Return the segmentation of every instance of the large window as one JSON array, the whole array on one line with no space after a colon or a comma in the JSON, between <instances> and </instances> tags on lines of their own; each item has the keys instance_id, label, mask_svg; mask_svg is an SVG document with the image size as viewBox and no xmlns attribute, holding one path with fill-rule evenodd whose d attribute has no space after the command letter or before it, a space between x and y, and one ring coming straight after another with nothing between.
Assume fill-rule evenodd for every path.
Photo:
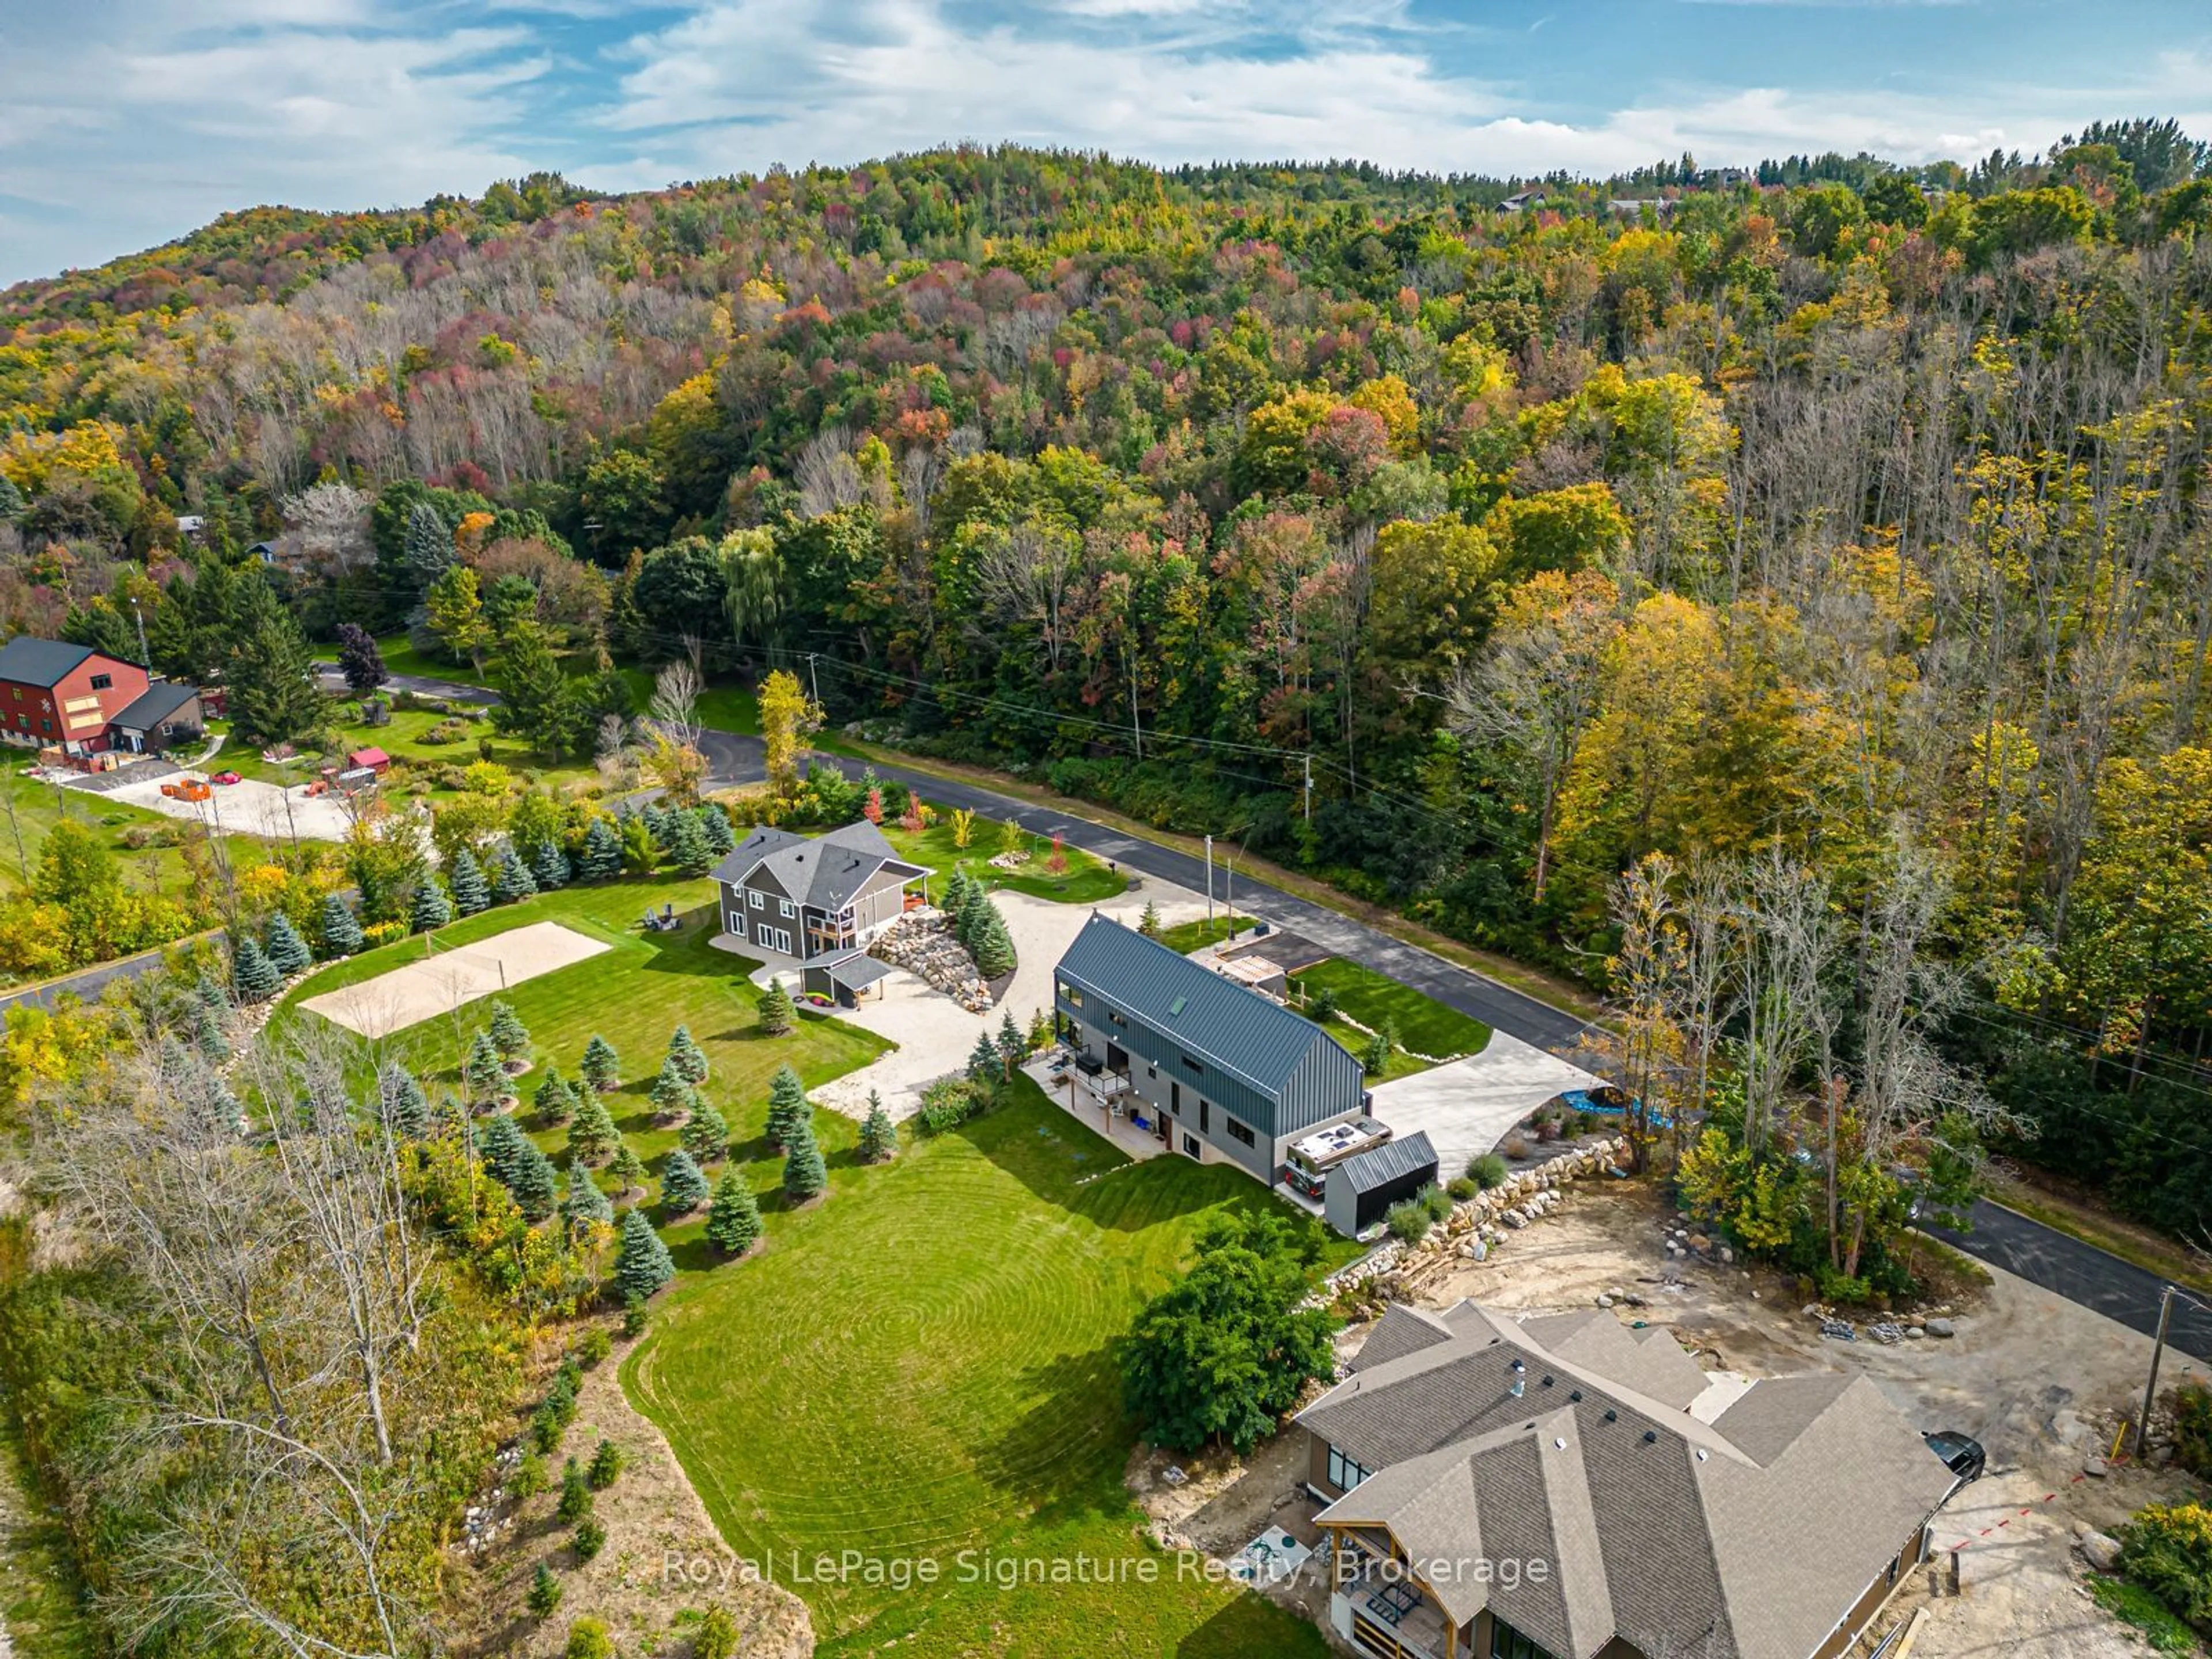
<instances>
[{"instance_id":1,"label":"large window","mask_svg":"<svg viewBox=\"0 0 2212 1659\"><path fill-rule=\"evenodd\" d=\"M1224 1116L1224 1123L1227 1133L1231 1138L1249 1147L1256 1146L1255 1135L1253 1129L1231 1117Z\"/></svg>"},{"instance_id":2,"label":"large window","mask_svg":"<svg viewBox=\"0 0 2212 1659\"><path fill-rule=\"evenodd\" d=\"M1345 1456L1339 1449L1331 1444L1328 1455L1328 1476L1329 1484L1340 1491L1347 1492L1360 1484L1373 1473Z\"/></svg>"},{"instance_id":3,"label":"large window","mask_svg":"<svg viewBox=\"0 0 2212 1659\"><path fill-rule=\"evenodd\" d=\"M112 684L112 676L106 674L97 674L91 677L89 683L91 690L102 690L111 689Z\"/></svg>"},{"instance_id":4,"label":"large window","mask_svg":"<svg viewBox=\"0 0 2212 1659\"><path fill-rule=\"evenodd\" d=\"M728 930L732 936L741 939L746 937L746 919L742 910L733 908L728 914Z\"/></svg>"},{"instance_id":5,"label":"large window","mask_svg":"<svg viewBox=\"0 0 2212 1659\"><path fill-rule=\"evenodd\" d=\"M1080 990L1065 981L1060 981L1058 988L1060 997L1072 1006L1079 1009L1085 1005Z\"/></svg>"},{"instance_id":6,"label":"large window","mask_svg":"<svg viewBox=\"0 0 2212 1659\"><path fill-rule=\"evenodd\" d=\"M1490 1659L1553 1659L1553 1655L1526 1636L1492 1614Z\"/></svg>"}]
</instances>

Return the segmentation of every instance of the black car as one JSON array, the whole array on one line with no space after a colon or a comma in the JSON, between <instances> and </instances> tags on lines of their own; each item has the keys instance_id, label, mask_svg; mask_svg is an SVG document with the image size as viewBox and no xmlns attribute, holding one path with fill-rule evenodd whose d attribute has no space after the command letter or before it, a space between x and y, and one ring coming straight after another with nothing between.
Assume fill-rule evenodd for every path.
<instances>
[{"instance_id":1,"label":"black car","mask_svg":"<svg viewBox=\"0 0 2212 1659\"><path fill-rule=\"evenodd\" d=\"M1981 1477L1986 1468L1986 1454L1979 1441L1960 1432L1943 1430L1940 1431L1923 1431L1923 1438L1929 1447L1962 1483L1971 1482Z\"/></svg>"}]
</instances>

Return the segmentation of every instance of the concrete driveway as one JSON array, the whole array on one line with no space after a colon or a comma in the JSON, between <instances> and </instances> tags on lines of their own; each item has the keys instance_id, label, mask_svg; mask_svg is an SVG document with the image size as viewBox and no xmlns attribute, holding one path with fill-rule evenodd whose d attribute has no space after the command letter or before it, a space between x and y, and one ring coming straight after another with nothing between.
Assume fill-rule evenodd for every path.
<instances>
[{"instance_id":1,"label":"concrete driveway","mask_svg":"<svg viewBox=\"0 0 2212 1659\"><path fill-rule=\"evenodd\" d=\"M301 785L288 791L258 780L246 780L234 785L215 787L208 801L192 803L161 794L160 779L131 782L110 792L110 798L178 818L205 823L219 832L252 834L272 839L291 840L299 836L341 842L351 824L345 809L331 797L307 798Z\"/></svg>"},{"instance_id":2,"label":"concrete driveway","mask_svg":"<svg viewBox=\"0 0 2212 1659\"><path fill-rule=\"evenodd\" d=\"M1598 1086L1601 1079L1502 1031L1495 1031L1481 1053L1376 1086L1372 1090L1374 1114L1401 1137L1425 1130L1439 1156L1441 1175L1446 1181L1462 1173L1470 1158L1492 1150L1509 1130L1552 1097L1568 1089Z\"/></svg>"}]
</instances>

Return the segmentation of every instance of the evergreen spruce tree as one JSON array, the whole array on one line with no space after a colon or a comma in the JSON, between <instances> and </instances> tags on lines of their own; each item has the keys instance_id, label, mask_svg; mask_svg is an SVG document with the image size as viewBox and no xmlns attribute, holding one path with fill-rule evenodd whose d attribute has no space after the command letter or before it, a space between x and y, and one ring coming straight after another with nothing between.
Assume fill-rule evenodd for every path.
<instances>
[{"instance_id":1,"label":"evergreen spruce tree","mask_svg":"<svg viewBox=\"0 0 2212 1659\"><path fill-rule=\"evenodd\" d=\"M1015 1019L1010 1007L1004 1011L997 1043L1003 1065L1009 1075L1028 1057L1029 1048L1026 1035Z\"/></svg>"},{"instance_id":2,"label":"evergreen spruce tree","mask_svg":"<svg viewBox=\"0 0 2212 1659\"><path fill-rule=\"evenodd\" d=\"M613 1206L586 1169L573 1165L568 1172L566 1188L561 1207L562 1216L573 1231L580 1232L592 1224L611 1224L614 1219Z\"/></svg>"},{"instance_id":3,"label":"evergreen spruce tree","mask_svg":"<svg viewBox=\"0 0 2212 1659\"><path fill-rule=\"evenodd\" d=\"M549 1617L556 1611L561 1602L563 1586L547 1564L541 1562L537 1566L526 1602L532 1614L541 1620Z\"/></svg>"},{"instance_id":4,"label":"evergreen spruce tree","mask_svg":"<svg viewBox=\"0 0 2212 1659\"><path fill-rule=\"evenodd\" d=\"M326 896L320 915L319 930L324 958L327 959L348 957L360 951L365 941L361 925L343 896L336 893Z\"/></svg>"},{"instance_id":5,"label":"evergreen spruce tree","mask_svg":"<svg viewBox=\"0 0 2212 1659\"><path fill-rule=\"evenodd\" d=\"M696 1085L704 1084L711 1074L708 1058L685 1025L679 1025L672 1036L666 1056L667 1061L675 1065L686 1080Z\"/></svg>"},{"instance_id":6,"label":"evergreen spruce tree","mask_svg":"<svg viewBox=\"0 0 2212 1659\"><path fill-rule=\"evenodd\" d=\"M583 1094L569 1127L568 1145L571 1158L580 1164L595 1166L609 1158L619 1142L619 1135L607 1107L594 1091Z\"/></svg>"},{"instance_id":7,"label":"evergreen spruce tree","mask_svg":"<svg viewBox=\"0 0 2212 1659\"><path fill-rule=\"evenodd\" d=\"M1137 930L1141 936L1158 941L1161 939L1164 931L1163 922L1156 902L1148 900L1140 918Z\"/></svg>"},{"instance_id":8,"label":"evergreen spruce tree","mask_svg":"<svg viewBox=\"0 0 2212 1659\"><path fill-rule=\"evenodd\" d=\"M626 1298L635 1297L641 1300L654 1294L674 1277L674 1266L667 1250L642 1211L632 1208L623 1215L619 1223L620 1242L615 1271L616 1285Z\"/></svg>"},{"instance_id":9,"label":"evergreen spruce tree","mask_svg":"<svg viewBox=\"0 0 2212 1659\"><path fill-rule=\"evenodd\" d=\"M473 1104L486 1105L495 1102L505 1091L507 1078L495 1043L488 1031L477 1031L462 1073Z\"/></svg>"},{"instance_id":10,"label":"evergreen spruce tree","mask_svg":"<svg viewBox=\"0 0 2212 1659\"><path fill-rule=\"evenodd\" d=\"M762 1220L756 1200L742 1177L734 1170L725 1172L715 1184L705 1236L708 1243L724 1255L733 1257L744 1254L758 1239L762 1231Z\"/></svg>"},{"instance_id":11,"label":"evergreen spruce tree","mask_svg":"<svg viewBox=\"0 0 2212 1659\"><path fill-rule=\"evenodd\" d=\"M233 953L232 978L234 994L240 1004L256 1004L269 1000L281 987L281 976L256 941L250 937L240 939Z\"/></svg>"},{"instance_id":12,"label":"evergreen spruce tree","mask_svg":"<svg viewBox=\"0 0 2212 1659\"><path fill-rule=\"evenodd\" d=\"M766 1127L767 1138L779 1150L789 1146L796 1132L803 1127L810 1132L812 1109L798 1074L787 1063L779 1067L772 1080Z\"/></svg>"},{"instance_id":13,"label":"evergreen spruce tree","mask_svg":"<svg viewBox=\"0 0 2212 1659\"><path fill-rule=\"evenodd\" d=\"M637 815L641 820L655 847L665 856L672 851L670 844L670 815L655 802L647 802Z\"/></svg>"},{"instance_id":14,"label":"evergreen spruce tree","mask_svg":"<svg viewBox=\"0 0 2212 1659\"><path fill-rule=\"evenodd\" d=\"M1389 1067L1394 1045L1390 1030L1387 1024L1384 1028L1376 1030L1370 1036L1363 1051L1362 1069L1369 1077L1380 1077Z\"/></svg>"},{"instance_id":15,"label":"evergreen spruce tree","mask_svg":"<svg viewBox=\"0 0 2212 1659\"><path fill-rule=\"evenodd\" d=\"M453 920L453 908L441 885L434 876L426 874L415 889L410 908L410 931L418 933L434 930L446 925Z\"/></svg>"},{"instance_id":16,"label":"evergreen spruce tree","mask_svg":"<svg viewBox=\"0 0 2212 1659\"><path fill-rule=\"evenodd\" d=\"M774 1036L787 1035L795 1028L797 1022L796 1008L790 994L781 978L773 976L759 998L760 1024L763 1035Z\"/></svg>"},{"instance_id":17,"label":"evergreen spruce tree","mask_svg":"<svg viewBox=\"0 0 2212 1659\"><path fill-rule=\"evenodd\" d=\"M620 1062L616 1050L604 1037L595 1034L589 1041L581 1060L581 1073L586 1084L599 1092L607 1092L618 1086L620 1080Z\"/></svg>"},{"instance_id":18,"label":"evergreen spruce tree","mask_svg":"<svg viewBox=\"0 0 2212 1659\"><path fill-rule=\"evenodd\" d=\"M975 884L963 861L956 865L939 895L939 907L956 925Z\"/></svg>"},{"instance_id":19,"label":"evergreen spruce tree","mask_svg":"<svg viewBox=\"0 0 2212 1659\"><path fill-rule=\"evenodd\" d=\"M681 811L669 813L669 858L681 874L694 878L705 876L715 863L715 854L696 813Z\"/></svg>"},{"instance_id":20,"label":"evergreen spruce tree","mask_svg":"<svg viewBox=\"0 0 2212 1659\"><path fill-rule=\"evenodd\" d=\"M491 890L480 865L471 850L464 847L457 851L448 866L447 877L452 890L454 910L461 916L475 915L490 907Z\"/></svg>"},{"instance_id":21,"label":"evergreen spruce tree","mask_svg":"<svg viewBox=\"0 0 2212 1659\"><path fill-rule=\"evenodd\" d=\"M727 1155L729 1137L727 1124L718 1109L702 1100L694 1106L692 1114L679 1133L679 1146L702 1165L720 1161Z\"/></svg>"},{"instance_id":22,"label":"evergreen spruce tree","mask_svg":"<svg viewBox=\"0 0 2212 1659\"><path fill-rule=\"evenodd\" d=\"M435 507L428 501L417 501L411 509L404 529L402 548L404 562L418 589L427 590L456 559L453 530Z\"/></svg>"},{"instance_id":23,"label":"evergreen spruce tree","mask_svg":"<svg viewBox=\"0 0 2212 1659\"><path fill-rule=\"evenodd\" d=\"M526 1028L512 1006L503 1000L493 1001L490 1011L489 1035L502 1060L508 1062L519 1061L527 1057L531 1039Z\"/></svg>"},{"instance_id":24,"label":"evergreen spruce tree","mask_svg":"<svg viewBox=\"0 0 2212 1659\"><path fill-rule=\"evenodd\" d=\"M568 1121L576 1109L576 1097L574 1091L562 1076L557 1066L549 1066L545 1074L533 1092L532 1101L540 1121L548 1125L558 1125Z\"/></svg>"},{"instance_id":25,"label":"evergreen spruce tree","mask_svg":"<svg viewBox=\"0 0 2212 1659\"><path fill-rule=\"evenodd\" d=\"M567 854L556 842L549 839L540 842L532 855L531 870L538 888L540 891L550 891L565 886L571 878L570 862Z\"/></svg>"},{"instance_id":26,"label":"evergreen spruce tree","mask_svg":"<svg viewBox=\"0 0 2212 1659\"><path fill-rule=\"evenodd\" d=\"M387 1060L379 1072L379 1095L380 1109L392 1133L406 1139L420 1139L428 1132L429 1115L428 1103L422 1088L412 1073L396 1060Z\"/></svg>"},{"instance_id":27,"label":"evergreen spruce tree","mask_svg":"<svg viewBox=\"0 0 2212 1659\"><path fill-rule=\"evenodd\" d=\"M609 878L620 873L622 866L622 846L619 832L611 820L601 816L593 819L586 835L579 871L580 878L594 880Z\"/></svg>"},{"instance_id":28,"label":"evergreen spruce tree","mask_svg":"<svg viewBox=\"0 0 2212 1659\"><path fill-rule=\"evenodd\" d=\"M618 1183L618 1191L625 1194L635 1193L643 1188L647 1173L642 1162L634 1150L625 1142L619 1142L609 1170Z\"/></svg>"},{"instance_id":29,"label":"evergreen spruce tree","mask_svg":"<svg viewBox=\"0 0 2212 1659\"><path fill-rule=\"evenodd\" d=\"M586 1472L587 1484L594 1492L605 1490L612 1486L620 1474L624 1461L622 1452L609 1438L602 1437L598 1443Z\"/></svg>"},{"instance_id":30,"label":"evergreen spruce tree","mask_svg":"<svg viewBox=\"0 0 2212 1659\"><path fill-rule=\"evenodd\" d=\"M538 884L529 867L511 845L504 851L498 862L493 891L494 901L501 904L513 903L538 893Z\"/></svg>"},{"instance_id":31,"label":"evergreen spruce tree","mask_svg":"<svg viewBox=\"0 0 2212 1659\"><path fill-rule=\"evenodd\" d=\"M737 841L728 817L720 805L709 801L697 808L696 814L712 854L718 860L734 851Z\"/></svg>"},{"instance_id":32,"label":"evergreen spruce tree","mask_svg":"<svg viewBox=\"0 0 2212 1659\"><path fill-rule=\"evenodd\" d=\"M869 1109L861 1127L859 1138L859 1150L863 1158L869 1163L886 1162L895 1156L897 1149L896 1131L877 1091L871 1090L869 1096Z\"/></svg>"},{"instance_id":33,"label":"evergreen spruce tree","mask_svg":"<svg viewBox=\"0 0 2212 1659\"><path fill-rule=\"evenodd\" d=\"M970 885L954 922L953 935L973 953L980 933L985 927L991 909L988 898L981 884Z\"/></svg>"},{"instance_id":34,"label":"evergreen spruce tree","mask_svg":"<svg viewBox=\"0 0 2212 1659\"><path fill-rule=\"evenodd\" d=\"M512 1192L525 1155L523 1150L529 1144L514 1119L503 1112L487 1116L477 1127L478 1152L489 1174Z\"/></svg>"},{"instance_id":35,"label":"evergreen spruce tree","mask_svg":"<svg viewBox=\"0 0 2212 1659\"><path fill-rule=\"evenodd\" d=\"M227 1018L234 1006L233 999L209 973L202 972L196 981L193 994L199 1005L220 1017Z\"/></svg>"},{"instance_id":36,"label":"evergreen spruce tree","mask_svg":"<svg viewBox=\"0 0 2212 1659\"><path fill-rule=\"evenodd\" d=\"M281 910L271 915L264 934L264 951L272 966L287 979L312 965L312 953L288 915Z\"/></svg>"},{"instance_id":37,"label":"evergreen spruce tree","mask_svg":"<svg viewBox=\"0 0 2212 1659\"><path fill-rule=\"evenodd\" d=\"M801 1118L787 1150L784 1176L784 1190L792 1200L803 1202L824 1192L827 1183L826 1168L809 1121Z\"/></svg>"},{"instance_id":38,"label":"evergreen spruce tree","mask_svg":"<svg viewBox=\"0 0 2212 1659\"><path fill-rule=\"evenodd\" d=\"M514 1179L507 1185L525 1218L535 1224L554 1213L558 1193L558 1174L546 1155L533 1143L525 1139L517 1161Z\"/></svg>"},{"instance_id":39,"label":"evergreen spruce tree","mask_svg":"<svg viewBox=\"0 0 2212 1659\"><path fill-rule=\"evenodd\" d=\"M967 1074L973 1080L988 1083L997 1082L1003 1075L1001 1063L997 1046L989 1033L981 1034L967 1063Z\"/></svg>"},{"instance_id":40,"label":"evergreen spruce tree","mask_svg":"<svg viewBox=\"0 0 2212 1659\"><path fill-rule=\"evenodd\" d=\"M665 1063L651 1088L649 1098L657 1121L671 1125L687 1115L698 1105L696 1093L672 1060Z\"/></svg>"},{"instance_id":41,"label":"evergreen spruce tree","mask_svg":"<svg viewBox=\"0 0 2212 1659\"><path fill-rule=\"evenodd\" d=\"M709 1188L702 1172L689 1153L680 1149L670 1152L663 1170L661 1185L662 1206L670 1216L687 1215L708 1200Z\"/></svg>"},{"instance_id":42,"label":"evergreen spruce tree","mask_svg":"<svg viewBox=\"0 0 2212 1659\"><path fill-rule=\"evenodd\" d=\"M562 1524L573 1525L592 1515L593 1509L593 1495L584 1472L574 1456L565 1459L562 1479L560 1498L556 1505L556 1518Z\"/></svg>"},{"instance_id":43,"label":"evergreen spruce tree","mask_svg":"<svg viewBox=\"0 0 2212 1659\"><path fill-rule=\"evenodd\" d=\"M1012 972L1017 965L1015 950L1006 922L995 906L986 902L981 905L982 915L975 936L969 943L980 973L986 980L994 980Z\"/></svg>"},{"instance_id":44,"label":"evergreen spruce tree","mask_svg":"<svg viewBox=\"0 0 2212 1659\"><path fill-rule=\"evenodd\" d=\"M220 1064L230 1058L232 1048L226 1031L224 1018L201 1003L194 1004L194 1042L202 1055L211 1063Z\"/></svg>"}]
</instances>

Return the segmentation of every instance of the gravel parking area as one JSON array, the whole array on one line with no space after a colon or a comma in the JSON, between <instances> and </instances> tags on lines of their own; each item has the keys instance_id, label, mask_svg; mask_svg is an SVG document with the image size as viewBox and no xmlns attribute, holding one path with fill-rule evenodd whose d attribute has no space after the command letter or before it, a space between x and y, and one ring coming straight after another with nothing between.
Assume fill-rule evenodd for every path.
<instances>
[{"instance_id":1,"label":"gravel parking area","mask_svg":"<svg viewBox=\"0 0 2212 1659\"><path fill-rule=\"evenodd\" d=\"M1547 1100L1565 1090L1595 1086L1602 1080L1565 1061L1502 1032L1495 1032L1481 1053L1373 1088L1374 1114L1401 1137L1425 1130L1438 1154L1440 1170L1447 1179L1461 1173L1472 1158L1492 1151L1511 1128Z\"/></svg>"},{"instance_id":2,"label":"gravel parking area","mask_svg":"<svg viewBox=\"0 0 2212 1659\"><path fill-rule=\"evenodd\" d=\"M908 972L896 970L885 980L881 998L864 999L857 1010L841 1011L839 1017L899 1044L870 1065L815 1090L813 1100L857 1118L866 1116L870 1090L878 1091L890 1116L901 1121L919 1109L921 1089L938 1079L963 1069L980 1033L996 1031L1007 1009L1025 1030L1035 1012L1053 1006L1052 975L1056 963L1094 910L1135 926L1148 902L1158 906L1164 924L1170 926L1204 915L1204 897L1172 884L1150 880L1139 891L1121 893L1095 906L1059 903L1005 890L994 896L1015 945L1018 967L999 1006L986 1015L972 1015Z\"/></svg>"},{"instance_id":3,"label":"gravel parking area","mask_svg":"<svg viewBox=\"0 0 2212 1659\"><path fill-rule=\"evenodd\" d=\"M256 835L272 839L306 838L342 842L352 823L345 808L331 796L308 798L302 785L289 790L252 778L232 785L213 787L208 800L195 803L161 794L161 784L173 778L136 780L109 791L110 798L181 819L205 823L219 833Z\"/></svg>"}]
</instances>

